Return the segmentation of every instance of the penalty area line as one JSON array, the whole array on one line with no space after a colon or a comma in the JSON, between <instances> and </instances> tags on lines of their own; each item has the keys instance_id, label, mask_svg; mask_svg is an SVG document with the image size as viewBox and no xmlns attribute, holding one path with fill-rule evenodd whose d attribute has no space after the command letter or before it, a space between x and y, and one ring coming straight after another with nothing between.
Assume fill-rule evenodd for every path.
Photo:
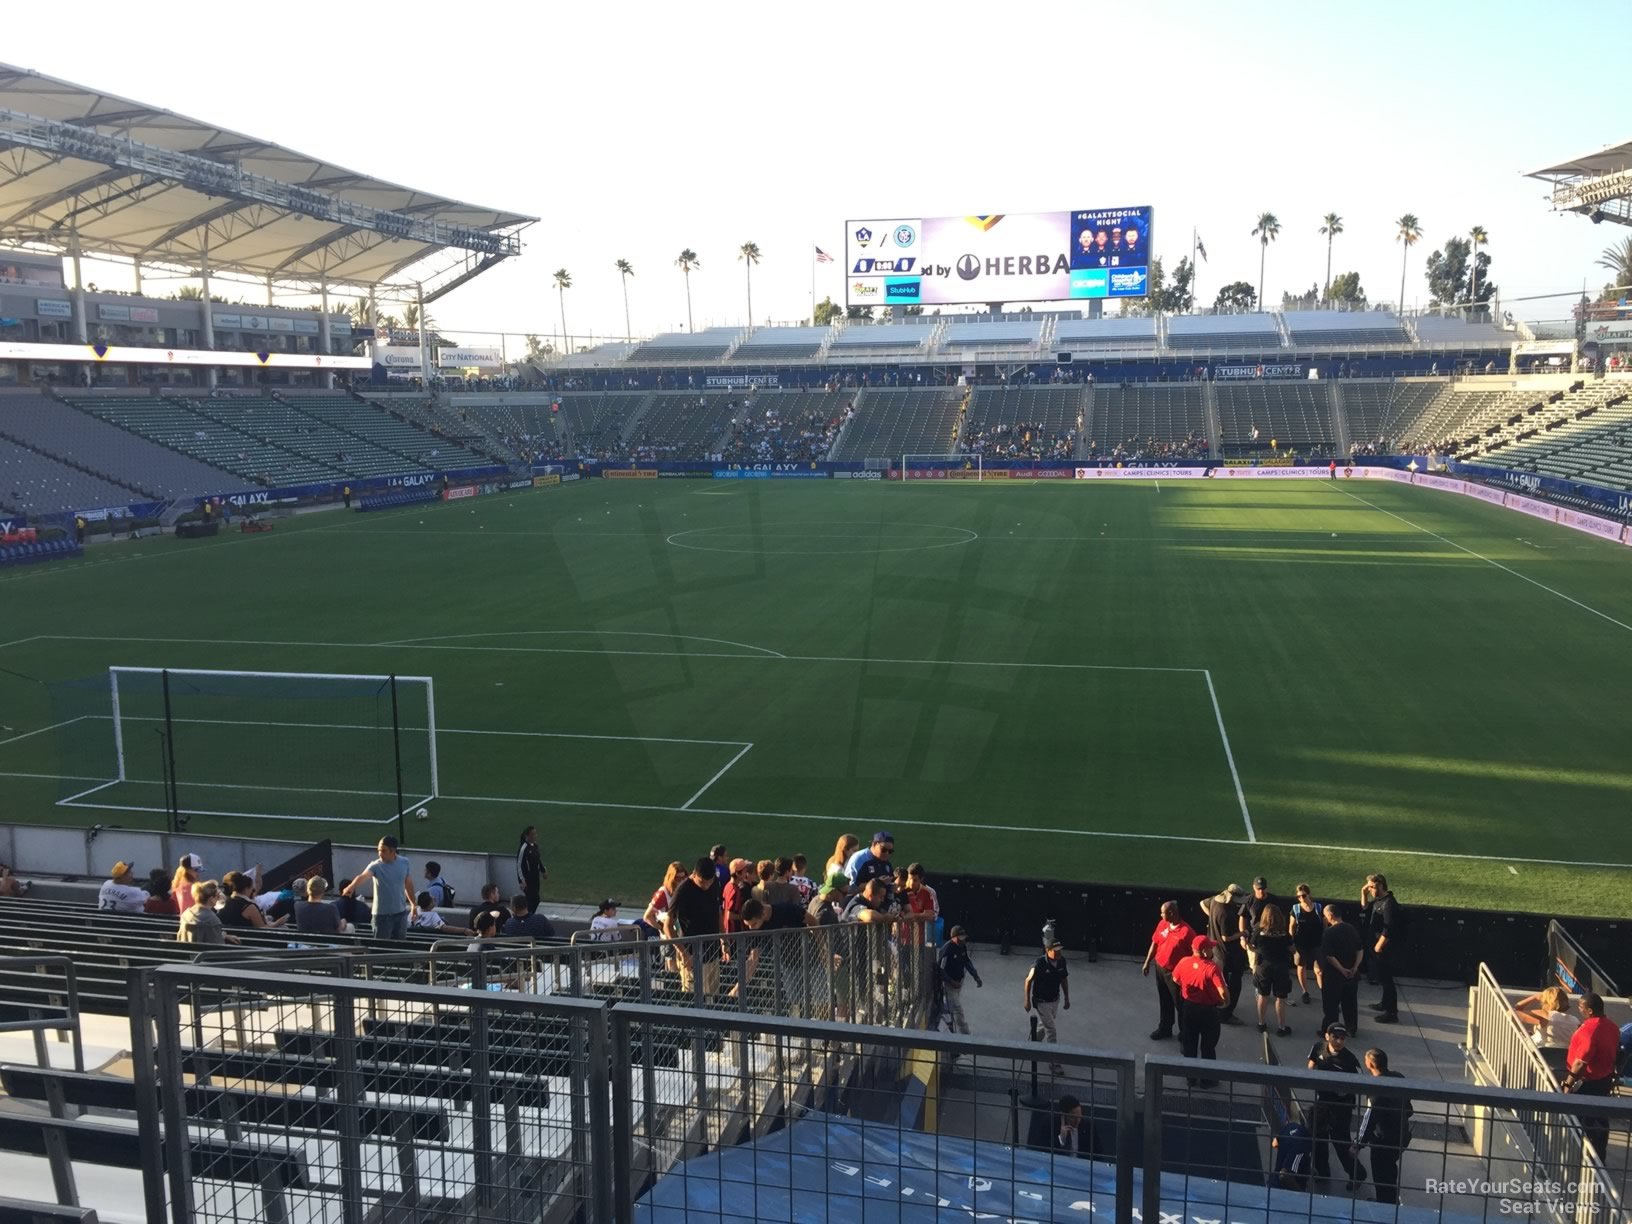
<instances>
[{"instance_id":1,"label":"penalty area line","mask_svg":"<svg viewBox=\"0 0 1632 1224\"><path fill-rule=\"evenodd\" d=\"M1232 778L1249 844L1258 841L1227 732L1225 726L1213 679L1209 668L1204 673L1208 690L1228 765Z\"/></svg>"},{"instance_id":2,"label":"penalty area line","mask_svg":"<svg viewBox=\"0 0 1632 1224\"><path fill-rule=\"evenodd\" d=\"M747 743L681 807L682 811L691 809L692 805L721 778L753 747L753 743Z\"/></svg>"}]
</instances>

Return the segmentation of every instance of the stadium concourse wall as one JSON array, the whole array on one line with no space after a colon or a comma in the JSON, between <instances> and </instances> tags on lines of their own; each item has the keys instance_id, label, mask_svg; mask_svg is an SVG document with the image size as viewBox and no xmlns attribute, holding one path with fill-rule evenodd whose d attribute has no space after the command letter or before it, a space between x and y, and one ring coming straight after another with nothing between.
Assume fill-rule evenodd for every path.
<instances>
[{"instance_id":1,"label":"stadium concourse wall","mask_svg":"<svg viewBox=\"0 0 1632 1224\"><path fill-rule=\"evenodd\" d=\"M1162 902L1174 898L1187 906L1202 899L1194 889L950 873L933 879L947 921L965 926L974 940L1029 956L1041 944L1044 923L1051 923L1068 948L1090 955L1143 956ZM133 864L139 874L175 863L184 852L200 854L212 879L234 869L292 862L312 850L311 843L219 835L201 830L182 833L103 826L92 829L0 823L0 860L9 863L37 896L89 899L117 860ZM1474 984L1482 961L1503 981L1539 984L1551 971L1548 926L1554 915L1411 905L1412 938L1402 946L1398 974ZM507 891L515 871L514 852L490 853L429 848L414 841L404 849L417 868L433 858L462 901L474 902L485 882L496 881ZM1568 932L1615 982L1632 981L1632 923L1617 919L1569 917ZM349 879L376 857L374 845L335 843L328 847L336 879ZM1358 903L1337 902L1347 918L1356 917ZM411 822L409 835L423 830Z\"/></svg>"}]
</instances>

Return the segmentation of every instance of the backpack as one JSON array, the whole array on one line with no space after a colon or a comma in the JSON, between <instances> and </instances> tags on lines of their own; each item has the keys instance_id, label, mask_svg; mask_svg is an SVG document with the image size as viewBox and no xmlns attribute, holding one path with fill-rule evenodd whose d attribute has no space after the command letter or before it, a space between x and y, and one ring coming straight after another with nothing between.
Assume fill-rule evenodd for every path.
<instances>
[{"instance_id":1,"label":"backpack","mask_svg":"<svg viewBox=\"0 0 1632 1224\"><path fill-rule=\"evenodd\" d=\"M451 907L457 904L457 895L455 887L442 876L438 876L436 879L427 883L426 890L434 895L438 909Z\"/></svg>"}]
</instances>

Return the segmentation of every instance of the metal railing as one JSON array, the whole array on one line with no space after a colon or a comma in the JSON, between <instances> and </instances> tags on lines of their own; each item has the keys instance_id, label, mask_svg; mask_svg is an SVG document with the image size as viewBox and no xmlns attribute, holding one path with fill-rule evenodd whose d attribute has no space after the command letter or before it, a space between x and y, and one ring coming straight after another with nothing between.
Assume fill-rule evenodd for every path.
<instances>
[{"instance_id":1,"label":"metal railing","mask_svg":"<svg viewBox=\"0 0 1632 1224\"><path fill-rule=\"evenodd\" d=\"M63 955L0 956L0 1033L31 1033L37 1062L41 1066L51 1066L46 1036L51 1033L72 1045L74 1069L83 1071L84 1062L80 1023L80 1005L77 970L71 958Z\"/></svg>"},{"instance_id":2,"label":"metal railing","mask_svg":"<svg viewBox=\"0 0 1632 1224\"><path fill-rule=\"evenodd\" d=\"M1610 1184L1624 1176L1627 1147L1611 1146L1618 1159L1613 1178L1595 1161L1567 1175L1540 1168L1520 1128L1518 1118L1602 1118L1624 1131L1632 1102L1359 1075L1330 1076L1283 1067L1149 1057L1141 1074L1138 1059L1068 1045L1007 1042L720 1010L542 997L508 991L244 970L244 965L162 965L146 974L133 999L133 1081L56 1073L59 1104L137 1116L148 1219L360 1222L370 1217L602 1222L698 1212L759 1218L855 1218L927 1205L944 1211L1022 1219L1427 1220L1441 1214L1524 1218L1621 1219ZM1266 1091L1298 1103L1326 1148L1332 1177L1321 1181L1308 1167L1277 1167L1289 1148L1285 1118L1265 1119ZM1365 1107L1405 1099L1413 1103L1411 1134L1405 1144L1356 1135ZM91 1114L48 1122L72 1140L105 1137L108 1147L134 1148L130 1126ZM1398 1184L1400 1210L1359 1209L1344 1187L1358 1136L1367 1171L1359 1197ZM97 1140L72 1152L72 1163L107 1160ZM1359 1098L1335 1113L1315 1093L1347 1093Z\"/></svg>"},{"instance_id":3,"label":"metal railing","mask_svg":"<svg viewBox=\"0 0 1632 1224\"><path fill-rule=\"evenodd\" d=\"M1480 965L1476 983L1470 992L1466 1045L1468 1063L1479 1081L1500 1089L1557 1100L1561 1090L1557 1075L1517 1018L1510 999L1485 963ZM1550 1110L1527 1109L1515 1103L1511 1105L1513 1121L1523 1140L1515 1146L1530 1153L1532 1177L1563 1186L1581 1187L1584 1195L1590 1187L1593 1210L1619 1209L1620 1191L1604 1170L1604 1155L1594 1153L1577 1118ZM1601 1215L1588 1215L1582 1218L1606 1218Z\"/></svg>"}]
</instances>

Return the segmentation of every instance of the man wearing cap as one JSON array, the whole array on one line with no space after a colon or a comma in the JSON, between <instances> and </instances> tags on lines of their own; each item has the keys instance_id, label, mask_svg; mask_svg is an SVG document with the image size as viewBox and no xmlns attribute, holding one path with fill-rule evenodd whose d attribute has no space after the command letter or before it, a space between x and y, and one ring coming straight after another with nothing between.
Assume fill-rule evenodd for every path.
<instances>
[{"instance_id":1,"label":"man wearing cap","mask_svg":"<svg viewBox=\"0 0 1632 1224\"><path fill-rule=\"evenodd\" d=\"M102 884L98 896L98 910L126 913L143 913L149 893L135 884L133 867L128 862L118 861L112 868L109 879Z\"/></svg>"},{"instance_id":2,"label":"man wearing cap","mask_svg":"<svg viewBox=\"0 0 1632 1224\"><path fill-rule=\"evenodd\" d=\"M1355 1100L1352 1091L1322 1088L1316 1092L1311 1128L1313 1147L1313 1165L1315 1176L1330 1177L1329 1149L1335 1150L1346 1175L1349 1190L1354 1187L1356 1165L1352 1151L1352 1116ZM1307 1062L1308 1070L1359 1076L1360 1062L1347 1047L1348 1030L1341 1022L1327 1025L1324 1037L1312 1047Z\"/></svg>"},{"instance_id":3,"label":"man wearing cap","mask_svg":"<svg viewBox=\"0 0 1632 1224\"><path fill-rule=\"evenodd\" d=\"M978 988L983 988L983 982L971 959L967 946L967 932L961 925L952 927L948 939L938 951L938 965L943 994L945 1015L953 1032L967 1034L971 1032L961 1000L965 977L973 978Z\"/></svg>"},{"instance_id":4,"label":"man wearing cap","mask_svg":"<svg viewBox=\"0 0 1632 1224\"><path fill-rule=\"evenodd\" d=\"M1024 1010L1028 1012L1035 1010L1043 1033L1043 1041L1054 1044L1058 1043L1056 1018L1063 999L1063 1008L1069 1011L1069 972L1063 956L1063 944L1056 938L1047 943L1043 957L1038 957L1024 981ZM1055 1074L1063 1074L1063 1066L1055 1061L1050 1065Z\"/></svg>"},{"instance_id":5,"label":"man wearing cap","mask_svg":"<svg viewBox=\"0 0 1632 1224\"><path fill-rule=\"evenodd\" d=\"M822 926L837 925L848 898L848 878L842 869L835 868L828 876L807 907L807 912L814 920L814 925Z\"/></svg>"},{"instance_id":6,"label":"man wearing cap","mask_svg":"<svg viewBox=\"0 0 1632 1224\"><path fill-rule=\"evenodd\" d=\"M1238 884L1232 883L1214 896L1202 901L1201 907L1206 918L1207 935L1215 943L1227 992L1225 1003L1218 1016L1220 1023L1237 1024L1241 1022L1234 1012L1240 996L1243 976L1246 968L1246 953L1240 942L1241 917L1246 894Z\"/></svg>"},{"instance_id":7,"label":"man wearing cap","mask_svg":"<svg viewBox=\"0 0 1632 1224\"><path fill-rule=\"evenodd\" d=\"M728 868L728 879L723 892L724 929L727 934L738 933L745 929L741 916L743 906L750 898L757 879L754 862L743 858L737 858L730 861Z\"/></svg>"},{"instance_id":8,"label":"man wearing cap","mask_svg":"<svg viewBox=\"0 0 1632 1224\"><path fill-rule=\"evenodd\" d=\"M1177 901L1166 901L1161 908L1159 921L1154 931L1141 971L1148 977L1154 963L1159 1006L1159 1025L1150 1035L1150 1040L1163 1040L1172 1038L1178 1013L1176 988L1172 979L1172 970L1188 951L1195 936L1193 929L1184 921Z\"/></svg>"},{"instance_id":9,"label":"man wearing cap","mask_svg":"<svg viewBox=\"0 0 1632 1224\"><path fill-rule=\"evenodd\" d=\"M1216 959L1217 941L1206 935L1195 935L1192 940L1190 954L1181 958L1173 969L1173 978L1179 1001L1181 1053L1188 1058L1215 1059L1220 1032L1220 1016L1227 998L1227 984ZM1211 1081L1202 1081L1200 1086L1210 1086Z\"/></svg>"},{"instance_id":10,"label":"man wearing cap","mask_svg":"<svg viewBox=\"0 0 1632 1224\"><path fill-rule=\"evenodd\" d=\"M874 834L870 847L855 852L845 866L852 892L860 892L871 879L877 878L883 881L885 894L884 903L887 909L893 897L894 880L892 862L894 847L894 835L886 831L880 831Z\"/></svg>"}]
</instances>

